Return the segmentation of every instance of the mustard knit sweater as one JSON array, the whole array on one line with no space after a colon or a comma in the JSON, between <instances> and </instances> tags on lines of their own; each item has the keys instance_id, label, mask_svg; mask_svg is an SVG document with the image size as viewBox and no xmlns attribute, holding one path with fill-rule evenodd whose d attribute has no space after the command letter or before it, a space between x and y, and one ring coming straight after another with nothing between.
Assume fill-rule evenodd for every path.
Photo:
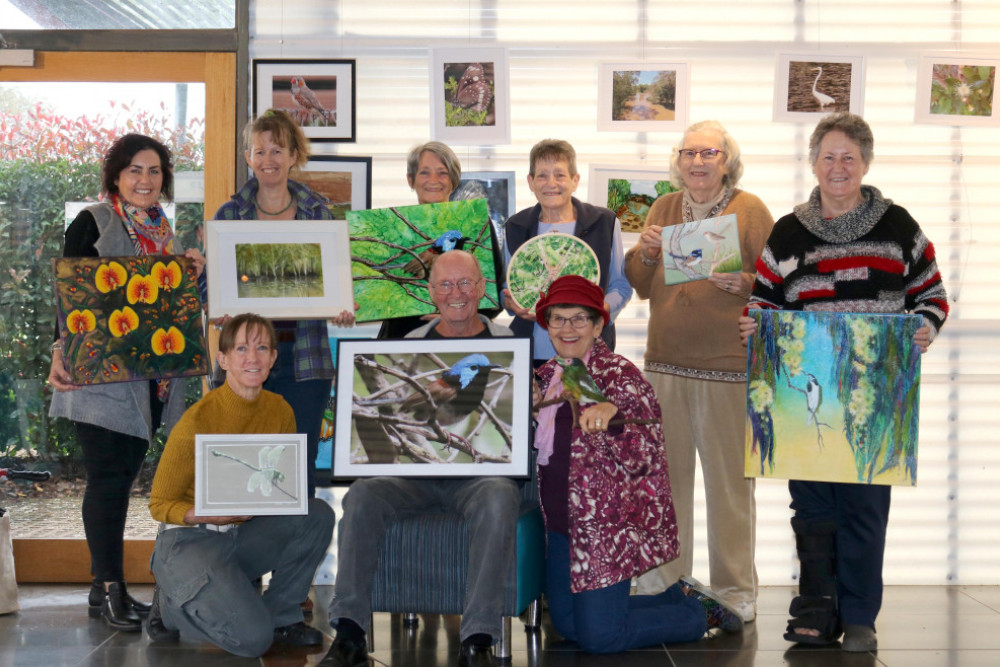
<instances>
[{"instance_id":1,"label":"mustard knit sweater","mask_svg":"<svg viewBox=\"0 0 1000 667\"><path fill-rule=\"evenodd\" d=\"M186 411L171 433L161 457L153 483L149 506L152 517L159 522L184 525L185 513L194 506L195 472L195 434L247 434L296 433L296 424L292 407L278 394L262 390L256 399L249 401L239 397L225 384L209 393Z\"/></svg>"}]
</instances>

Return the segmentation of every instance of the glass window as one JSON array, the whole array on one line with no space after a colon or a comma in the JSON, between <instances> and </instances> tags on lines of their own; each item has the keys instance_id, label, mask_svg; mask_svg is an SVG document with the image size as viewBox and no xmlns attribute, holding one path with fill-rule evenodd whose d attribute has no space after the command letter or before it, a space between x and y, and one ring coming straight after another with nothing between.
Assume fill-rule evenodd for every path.
<instances>
[{"instance_id":1,"label":"glass window","mask_svg":"<svg viewBox=\"0 0 1000 667\"><path fill-rule=\"evenodd\" d=\"M155 3L144 0L0 0L0 13L4 18L4 28L28 30L78 30L82 29L117 30L155 29L169 30L190 29L232 29L235 25L235 0L199 0L196 11L192 11L193 3L183 0L161 0Z\"/></svg>"}]
</instances>

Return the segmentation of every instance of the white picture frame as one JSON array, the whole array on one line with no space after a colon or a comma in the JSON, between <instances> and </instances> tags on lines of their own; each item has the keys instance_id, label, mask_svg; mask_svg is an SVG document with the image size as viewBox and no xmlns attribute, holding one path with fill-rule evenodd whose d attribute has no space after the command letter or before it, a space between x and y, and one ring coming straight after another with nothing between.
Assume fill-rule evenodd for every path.
<instances>
[{"instance_id":1,"label":"white picture frame","mask_svg":"<svg viewBox=\"0 0 1000 667\"><path fill-rule=\"evenodd\" d=\"M1000 113L997 108L996 81L1000 60L996 57L970 55L958 57L952 54L929 54L921 56L919 64L914 118L916 123L952 126L993 127L1000 125ZM955 112L961 105L966 112ZM990 90L987 95L981 91Z\"/></svg>"},{"instance_id":2,"label":"white picture frame","mask_svg":"<svg viewBox=\"0 0 1000 667\"><path fill-rule=\"evenodd\" d=\"M636 62L600 63L598 75L598 110L597 131L639 132L672 131L682 131L687 127L690 97L689 78L689 63L685 61L671 62ZM636 88L636 99L632 104L614 99L614 79L630 75L631 80L625 84ZM659 101L646 97L645 88L657 84L662 75L666 77L665 87L667 97L672 92L673 109L669 109L670 101Z\"/></svg>"},{"instance_id":3,"label":"white picture frame","mask_svg":"<svg viewBox=\"0 0 1000 667\"><path fill-rule=\"evenodd\" d=\"M508 218L516 212L516 201L515 197L516 181L516 171L462 171L460 178L460 184L453 196L463 190L463 186L472 181L480 181L486 190L486 198L489 205L490 216L499 232Z\"/></svg>"},{"instance_id":4,"label":"white picture frame","mask_svg":"<svg viewBox=\"0 0 1000 667\"><path fill-rule=\"evenodd\" d=\"M636 190L657 198L663 195L656 195L656 183L670 183L670 165L641 167L618 165L590 164L588 176L588 201L595 205L611 208L619 219L622 225L623 243L626 250L637 242L643 228L648 210L644 212L633 210L634 215L621 212L619 207L613 207L609 197L611 181L615 179L628 181L639 186ZM676 187L671 184L671 191L678 191Z\"/></svg>"},{"instance_id":5,"label":"white picture frame","mask_svg":"<svg viewBox=\"0 0 1000 667\"><path fill-rule=\"evenodd\" d=\"M509 70L507 49L502 47L482 48L441 48L432 50L430 72L431 135L435 140L451 143L479 145L510 144L510 121ZM485 99L484 95L477 95L475 91L484 92L484 85L491 88L492 100L482 109L477 108ZM448 90L449 79L454 79L458 89ZM476 100L470 107L460 110L456 108L472 100ZM483 113L486 117L477 122L471 116ZM473 122L469 125L448 124L464 121ZM476 65L481 65L481 72L471 68ZM456 97L461 92L461 101ZM463 78L468 84L463 86Z\"/></svg>"},{"instance_id":6,"label":"white picture frame","mask_svg":"<svg viewBox=\"0 0 1000 667\"><path fill-rule=\"evenodd\" d=\"M333 453L333 479L378 476L427 477L505 476L523 478L528 476L531 381L533 376L531 340L524 337L382 340L340 340L338 345L336 402ZM425 417L400 409L409 397L426 391L425 387L471 355L485 355L493 365L482 398L470 415L451 424L440 418L440 407ZM405 433L409 445L372 429L373 418L394 434ZM418 452L411 446L413 442L424 443ZM444 447L441 432L447 436L450 446ZM437 421L440 432L430 422ZM424 460L416 460L415 450Z\"/></svg>"},{"instance_id":7,"label":"white picture frame","mask_svg":"<svg viewBox=\"0 0 1000 667\"><path fill-rule=\"evenodd\" d=\"M195 439L195 514L201 516L303 515L308 513L307 447L305 434L196 434Z\"/></svg>"},{"instance_id":8,"label":"white picture frame","mask_svg":"<svg viewBox=\"0 0 1000 667\"><path fill-rule=\"evenodd\" d=\"M775 121L814 123L821 117L830 113L846 111L859 115L863 115L865 75L865 60L863 56L855 56L809 53L780 53L776 62L773 115Z\"/></svg>"},{"instance_id":9,"label":"white picture frame","mask_svg":"<svg viewBox=\"0 0 1000 667\"><path fill-rule=\"evenodd\" d=\"M206 224L206 269L208 273L209 314L212 318L252 311L270 319L330 319L345 310L353 312L354 305L350 258L349 229L345 220L312 221L231 221L209 220ZM300 290L288 292L293 283L285 280L271 280L283 286L285 293L265 293L252 291L254 281L238 266L240 246L269 245L303 245L303 251L314 255L318 246L321 278L310 272L308 285Z\"/></svg>"}]
</instances>

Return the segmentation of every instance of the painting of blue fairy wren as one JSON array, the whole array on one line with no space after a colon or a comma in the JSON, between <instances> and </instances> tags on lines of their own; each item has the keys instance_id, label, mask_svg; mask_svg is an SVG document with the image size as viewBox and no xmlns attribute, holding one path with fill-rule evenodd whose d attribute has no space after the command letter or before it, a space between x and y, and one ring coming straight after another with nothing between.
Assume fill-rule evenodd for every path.
<instances>
[{"instance_id":1,"label":"painting of blue fairy wren","mask_svg":"<svg viewBox=\"0 0 1000 667\"><path fill-rule=\"evenodd\" d=\"M339 478L382 476L442 477L488 475L521 477L526 475L532 367L530 339L505 338L373 340L341 340L338 346L333 476Z\"/></svg>"},{"instance_id":2,"label":"painting of blue fairy wren","mask_svg":"<svg viewBox=\"0 0 1000 667\"><path fill-rule=\"evenodd\" d=\"M906 315L750 310L759 327L748 343L745 463L746 476L849 483L911 486L916 484L919 413L920 351L912 339L923 321L919 315Z\"/></svg>"}]
</instances>

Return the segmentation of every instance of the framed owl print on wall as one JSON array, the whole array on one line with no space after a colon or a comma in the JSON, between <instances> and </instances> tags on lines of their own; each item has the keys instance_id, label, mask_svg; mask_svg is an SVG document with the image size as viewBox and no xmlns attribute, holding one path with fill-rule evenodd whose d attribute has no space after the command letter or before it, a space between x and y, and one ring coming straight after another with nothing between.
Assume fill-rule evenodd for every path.
<instances>
[{"instance_id":1,"label":"framed owl print on wall","mask_svg":"<svg viewBox=\"0 0 1000 667\"><path fill-rule=\"evenodd\" d=\"M510 142L508 61L506 48L446 48L433 50L430 69L431 97L431 132L434 139L454 144L505 144Z\"/></svg>"}]
</instances>

